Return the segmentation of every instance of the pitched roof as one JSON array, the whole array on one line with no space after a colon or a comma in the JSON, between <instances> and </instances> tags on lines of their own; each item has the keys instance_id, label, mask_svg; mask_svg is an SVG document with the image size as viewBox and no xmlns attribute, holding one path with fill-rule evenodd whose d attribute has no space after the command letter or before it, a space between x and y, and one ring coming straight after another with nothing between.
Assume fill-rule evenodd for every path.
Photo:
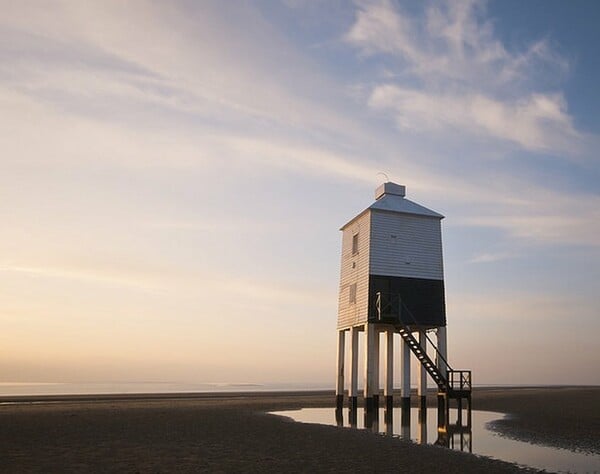
<instances>
[{"instance_id":1,"label":"pitched roof","mask_svg":"<svg viewBox=\"0 0 600 474\"><path fill-rule=\"evenodd\" d=\"M369 209L381 210L395 212L427 216L431 217L444 218L444 216L434 211L398 195L388 194L384 194L383 196L372 204Z\"/></svg>"},{"instance_id":2,"label":"pitched roof","mask_svg":"<svg viewBox=\"0 0 600 474\"><path fill-rule=\"evenodd\" d=\"M376 201L340 228L342 230L360 216L370 210L392 212L430 217L441 219L445 217L444 216L432 210L418 204L405 198L405 187L397 184L388 182L381 186L376 191Z\"/></svg>"}]
</instances>

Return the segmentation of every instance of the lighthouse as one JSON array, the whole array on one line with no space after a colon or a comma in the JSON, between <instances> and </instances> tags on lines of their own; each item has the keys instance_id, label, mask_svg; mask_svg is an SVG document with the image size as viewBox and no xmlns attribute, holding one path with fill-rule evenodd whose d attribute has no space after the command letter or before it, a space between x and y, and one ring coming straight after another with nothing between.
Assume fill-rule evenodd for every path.
<instances>
[{"instance_id":1,"label":"lighthouse","mask_svg":"<svg viewBox=\"0 0 600 474\"><path fill-rule=\"evenodd\" d=\"M444 216L406 198L406 187L392 182L385 182L375 190L375 202L342 226L342 247L337 330L337 370L336 393L337 407L342 408L345 391L345 373L349 373L348 393L350 409L355 409L357 405L359 369L358 364L359 337L363 337L363 389L364 407L368 411L380 406L380 344L383 339L384 385L385 406L391 409L393 404L394 372L394 338L397 333L400 341L401 393L404 406L410 404L411 358L417 361L418 379L417 395L424 404L429 378L438 389L438 398L447 408L449 399L470 400L471 386L471 371L453 370L448 363L444 277L441 222ZM350 353L346 354L346 337ZM346 358L350 369L346 372Z\"/></svg>"}]
</instances>

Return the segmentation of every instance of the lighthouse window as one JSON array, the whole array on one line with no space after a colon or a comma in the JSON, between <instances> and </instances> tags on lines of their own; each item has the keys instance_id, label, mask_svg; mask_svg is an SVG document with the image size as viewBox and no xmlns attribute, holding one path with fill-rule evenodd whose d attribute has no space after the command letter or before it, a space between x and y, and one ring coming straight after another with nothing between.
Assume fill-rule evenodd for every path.
<instances>
[{"instance_id":1,"label":"lighthouse window","mask_svg":"<svg viewBox=\"0 0 600 474\"><path fill-rule=\"evenodd\" d=\"M352 240L352 254L354 255L358 253L358 233L356 234L354 234Z\"/></svg>"},{"instance_id":2,"label":"lighthouse window","mask_svg":"<svg viewBox=\"0 0 600 474\"><path fill-rule=\"evenodd\" d=\"M356 303L356 293L357 287L356 283L352 284L351 284L349 288L349 303L352 304Z\"/></svg>"}]
</instances>

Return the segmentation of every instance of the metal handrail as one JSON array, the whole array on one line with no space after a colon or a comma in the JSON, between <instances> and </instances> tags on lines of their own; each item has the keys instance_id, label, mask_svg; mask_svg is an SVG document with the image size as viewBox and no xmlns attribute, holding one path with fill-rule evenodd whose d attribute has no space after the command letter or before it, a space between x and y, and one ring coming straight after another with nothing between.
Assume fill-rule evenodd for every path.
<instances>
[{"instance_id":1,"label":"metal handrail","mask_svg":"<svg viewBox=\"0 0 600 474\"><path fill-rule=\"evenodd\" d=\"M399 304L399 311L398 318L400 323L406 325L402 318L403 312L407 313L410 317L414 324L418 325L416 319L412 313L404 303L399 295L395 295L398 300ZM445 365L447 371L453 371L453 370L449 363L443 356L426 332L423 332L427 340L430 344L435 350L437 356L442 360ZM381 315L382 315L381 308L381 292L376 292L376 306L378 313L378 318L380 321L382 320ZM390 297L390 301L384 309L391 308L393 300Z\"/></svg>"},{"instance_id":2,"label":"metal handrail","mask_svg":"<svg viewBox=\"0 0 600 474\"><path fill-rule=\"evenodd\" d=\"M441 353L437 347L429 337L425 331L422 331L425 337L430 344L435 350L437 356L441 359L445 366L447 371L453 371L451 366ZM414 323L417 324L416 319L410 310L405 305L399 297L399 300L402 308L408 313ZM400 321L403 322L401 316L399 314Z\"/></svg>"},{"instance_id":3,"label":"metal handrail","mask_svg":"<svg viewBox=\"0 0 600 474\"><path fill-rule=\"evenodd\" d=\"M470 370L453 370L448 372L448 386L452 389L456 389L456 379L455 375L458 374L458 386L461 391L466 389L470 390L472 389L471 372Z\"/></svg>"},{"instance_id":4,"label":"metal handrail","mask_svg":"<svg viewBox=\"0 0 600 474\"><path fill-rule=\"evenodd\" d=\"M383 313L381 306L381 292L377 292L376 295L376 308L378 316L378 320L381 321L382 319L382 313ZM391 302L388 302L386 306L382 309L386 310L392 307L392 306Z\"/></svg>"},{"instance_id":5,"label":"metal handrail","mask_svg":"<svg viewBox=\"0 0 600 474\"><path fill-rule=\"evenodd\" d=\"M443 362L446 368L445 381L446 387L450 390L456 390L457 381L460 392L467 389L471 392L472 387L471 374L471 370L457 370L453 369L426 332L423 332L427 340L434 349L438 358ZM407 327L411 327L403 321L403 315L407 314L415 325L419 324L410 310L402 300L401 295L392 295L388 294L390 297L389 301L383 309L381 308L382 300L382 292L376 292L376 301L377 319L383 322L382 316L385 311L392 308L395 299L398 299L398 314L397 318L398 322Z\"/></svg>"}]
</instances>

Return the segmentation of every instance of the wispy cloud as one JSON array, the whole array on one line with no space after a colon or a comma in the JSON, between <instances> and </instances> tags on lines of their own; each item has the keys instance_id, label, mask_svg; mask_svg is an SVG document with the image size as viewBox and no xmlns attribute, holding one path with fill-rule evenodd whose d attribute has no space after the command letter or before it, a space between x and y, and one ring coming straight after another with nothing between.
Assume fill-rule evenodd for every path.
<instances>
[{"instance_id":1,"label":"wispy cloud","mask_svg":"<svg viewBox=\"0 0 600 474\"><path fill-rule=\"evenodd\" d=\"M147 278L147 275L128 275L122 272L108 272L95 268L86 269L82 268L47 266L17 265L0 266L0 272L4 272L13 273L42 278L59 279L75 280L105 285L115 285L128 287L135 289L149 291L155 290L159 287Z\"/></svg>"},{"instance_id":2,"label":"wispy cloud","mask_svg":"<svg viewBox=\"0 0 600 474\"><path fill-rule=\"evenodd\" d=\"M483 8L481 1L451 2L442 7L435 4L428 7L423 18L409 16L389 1L369 2L359 9L355 22L344 38L367 55L382 55L394 58L396 62L386 62L388 68L393 67L403 83L395 83L384 77L381 83L373 87L367 103L376 110L391 110L398 128L406 132L427 132L429 136L446 135L457 132L511 142L526 150L574 154L579 150L578 141L582 137L575 128L562 93L536 90L536 68L553 70L560 73L569 69L566 61L551 51L545 41L541 40L518 52L509 52L495 36L491 23L480 19L478 14ZM416 82L418 87L405 86L406 82Z\"/></svg>"},{"instance_id":3,"label":"wispy cloud","mask_svg":"<svg viewBox=\"0 0 600 474\"><path fill-rule=\"evenodd\" d=\"M463 219L463 224L498 229L508 233L508 235L517 239L536 244L563 245L578 245L594 247L600 247L600 241L597 237L600 227L599 221L600 217L596 209L591 209L590 213L581 212L579 211L569 216L567 212L545 215L539 215L532 213L518 215L490 216L481 216ZM537 212L544 212L540 208Z\"/></svg>"},{"instance_id":4,"label":"wispy cloud","mask_svg":"<svg viewBox=\"0 0 600 474\"><path fill-rule=\"evenodd\" d=\"M410 16L389 0L374 0L358 8L355 22L347 33L345 39L359 48L364 54L371 55L382 53L395 56L400 61L401 73L415 76L430 84L450 81L452 86L463 84L490 89L519 80L528 81L533 68L541 62L553 67L558 71L568 70L568 63L550 49L544 40L539 40L520 52L509 52L495 35L492 23L480 17L485 7L482 1L475 0L456 2L433 3L428 6L423 17Z\"/></svg>"},{"instance_id":5,"label":"wispy cloud","mask_svg":"<svg viewBox=\"0 0 600 474\"><path fill-rule=\"evenodd\" d=\"M559 324L565 321L566 317L576 309L585 313L585 317L590 319L594 317L593 313L577 296L568 294L550 294L529 289L516 289L508 291L494 291L490 289L483 294L463 293L455 293L448 296L450 317L455 321L460 320L466 326L473 326L468 330L477 330L477 324L486 321L499 325L505 322L517 323L527 320L529 324L537 325L541 322L552 324Z\"/></svg>"},{"instance_id":6,"label":"wispy cloud","mask_svg":"<svg viewBox=\"0 0 600 474\"><path fill-rule=\"evenodd\" d=\"M452 130L467 135L482 135L497 139L510 141L528 150L554 152L576 151L577 141L581 136L574 128L571 118L567 112L564 98L559 94L532 94L514 101L498 100L479 93L456 94L448 93L439 94L404 88L387 84L378 86L374 89L369 99L369 105L376 109L392 111L397 125L400 129L426 133Z\"/></svg>"},{"instance_id":7,"label":"wispy cloud","mask_svg":"<svg viewBox=\"0 0 600 474\"><path fill-rule=\"evenodd\" d=\"M302 284L286 282L280 279L270 280L263 278L258 279L247 276L212 272L190 271L172 268L160 271L156 268L148 268L136 271L117 266L102 268L98 266L73 266L45 264L32 265L22 264L0 265L0 274L19 274L26 277L50 280L69 280L74 283L81 283L94 286L117 286L130 289L159 293L163 295L176 294L185 299L191 297L201 297L207 307L233 308L237 310L244 308L251 309L266 308L273 311L285 304L308 305L315 307L331 307L335 302L335 297L321 287L304 282Z\"/></svg>"},{"instance_id":8,"label":"wispy cloud","mask_svg":"<svg viewBox=\"0 0 600 474\"><path fill-rule=\"evenodd\" d=\"M486 253L481 253L474 256L469 260L469 263L479 264L482 263L491 263L500 261L512 258L516 256L515 252L484 252Z\"/></svg>"},{"instance_id":9,"label":"wispy cloud","mask_svg":"<svg viewBox=\"0 0 600 474\"><path fill-rule=\"evenodd\" d=\"M317 72L313 64L296 50L255 8L238 5L235 14L229 14L216 2L206 1L192 9L183 3L159 4L143 1L127 3L107 2L101 5L64 1L55 3L53 8L32 4L22 8L8 8L0 22L10 39L0 50L1 70L5 85L39 99L60 104L61 108L96 116L104 110L123 121L148 123L149 116L131 112L143 106L160 106L175 112L194 114L208 124L247 128L250 122L241 122L240 116L252 122L252 127L261 126L261 120L279 128L284 125L315 133L315 125L331 134L345 134L350 130L359 131L359 126L353 118L328 105L341 103L336 84ZM280 68L283 61L294 65L294 69ZM148 47L148 37L152 37L153 47ZM135 27L130 24L129 18L135 18ZM99 25L109 25L108 30Z\"/></svg>"}]
</instances>

